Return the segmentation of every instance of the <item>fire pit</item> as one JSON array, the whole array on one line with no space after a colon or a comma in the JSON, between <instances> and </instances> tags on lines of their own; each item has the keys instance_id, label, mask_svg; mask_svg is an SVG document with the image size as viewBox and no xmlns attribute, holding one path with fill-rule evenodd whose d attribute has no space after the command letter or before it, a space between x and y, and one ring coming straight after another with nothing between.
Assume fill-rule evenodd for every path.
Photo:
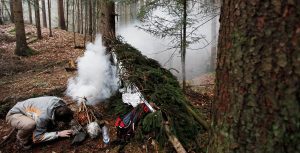
<instances>
[{"instance_id":1,"label":"fire pit","mask_svg":"<svg viewBox=\"0 0 300 153\"><path fill-rule=\"evenodd\" d=\"M78 123L82 126L86 126L87 133L88 133L91 138L95 138L100 135L101 130L99 125L98 122L100 123L100 120L96 118L94 111L96 110L91 106L88 107L86 104L87 100L88 99L84 97L80 102L78 110L76 113Z\"/></svg>"}]
</instances>

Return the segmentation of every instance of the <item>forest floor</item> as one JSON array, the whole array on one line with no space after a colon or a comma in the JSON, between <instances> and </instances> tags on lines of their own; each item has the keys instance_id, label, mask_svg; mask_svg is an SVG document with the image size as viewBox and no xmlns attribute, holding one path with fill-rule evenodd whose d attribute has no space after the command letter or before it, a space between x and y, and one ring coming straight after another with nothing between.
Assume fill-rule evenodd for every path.
<instances>
[{"instance_id":1,"label":"forest floor","mask_svg":"<svg viewBox=\"0 0 300 153\"><path fill-rule=\"evenodd\" d=\"M0 142L9 133L10 129L9 125L5 121L5 116L10 106L19 101L29 98L44 95L53 95L61 97L69 104L73 101L64 94L67 84L69 78L75 76L77 72L68 72L64 69L68 66L68 62L72 60L76 61L77 58L83 55L85 49L75 49L73 33L57 29L53 29L53 37L49 37L49 30L45 28L42 29L42 33L43 39L38 40L36 36L36 28L30 25L26 25L26 38L30 48L34 50L34 55L27 57L21 57L14 55L15 41L16 42L14 24L9 24L5 25L0 25ZM87 138L80 146L70 146L72 139L62 139L48 143L36 145L27 152L49 152L53 153L58 152L118 152L120 146L108 147L103 144L102 137L94 139ZM192 81L202 85L191 86L186 93L187 97L195 107L205 114L207 120L209 120L211 102L213 95L214 74L204 74L190 81ZM139 142L134 140L125 146L124 152L133 152L137 153L150 152L157 152L157 146L154 141L148 140L144 142ZM106 104L97 106L104 118L109 124L111 142L116 139L116 131L114 124L116 116L105 113ZM9 152L20 152L16 149L15 140L15 132L0 150L0 153ZM83 36L76 33L76 46L83 46Z\"/></svg>"}]
</instances>

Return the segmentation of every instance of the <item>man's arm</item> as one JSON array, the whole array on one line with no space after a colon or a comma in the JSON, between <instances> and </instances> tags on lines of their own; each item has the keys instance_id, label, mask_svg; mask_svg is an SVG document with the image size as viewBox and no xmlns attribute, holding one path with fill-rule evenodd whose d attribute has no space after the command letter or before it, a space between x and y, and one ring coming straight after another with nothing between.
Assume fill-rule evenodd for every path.
<instances>
[{"instance_id":1,"label":"man's arm","mask_svg":"<svg viewBox=\"0 0 300 153\"><path fill-rule=\"evenodd\" d=\"M46 141L48 141L58 138L58 136L56 132L47 132L47 126L49 122L49 120L41 117L37 119L36 124L36 128L33 133L33 141L34 143L38 143Z\"/></svg>"},{"instance_id":2,"label":"man's arm","mask_svg":"<svg viewBox=\"0 0 300 153\"><path fill-rule=\"evenodd\" d=\"M72 132L71 130L67 130L54 132L47 132L47 127L49 120L41 118L39 118L36 125L36 128L33 133L33 141L34 143L38 143L52 140L57 139L59 137L71 137L69 136L73 133Z\"/></svg>"}]
</instances>

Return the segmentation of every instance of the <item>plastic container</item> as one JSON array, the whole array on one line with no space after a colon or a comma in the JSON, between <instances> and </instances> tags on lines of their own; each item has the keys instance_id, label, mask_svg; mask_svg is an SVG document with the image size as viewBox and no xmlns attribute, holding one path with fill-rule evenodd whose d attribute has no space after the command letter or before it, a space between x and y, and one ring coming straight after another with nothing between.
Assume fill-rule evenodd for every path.
<instances>
[{"instance_id":1,"label":"plastic container","mask_svg":"<svg viewBox=\"0 0 300 153\"><path fill-rule=\"evenodd\" d=\"M110 140L109 135L109 131L107 127L107 126L104 125L102 128L102 130L103 142L106 144L108 144Z\"/></svg>"}]
</instances>

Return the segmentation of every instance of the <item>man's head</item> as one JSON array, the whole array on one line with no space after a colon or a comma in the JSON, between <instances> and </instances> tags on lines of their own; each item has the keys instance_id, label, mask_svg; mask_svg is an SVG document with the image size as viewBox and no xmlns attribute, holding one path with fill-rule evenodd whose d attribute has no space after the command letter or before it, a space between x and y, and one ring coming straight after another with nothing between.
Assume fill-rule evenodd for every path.
<instances>
[{"instance_id":1,"label":"man's head","mask_svg":"<svg viewBox=\"0 0 300 153\"><path fill-rule=\"evenodd\" d=\"M55 113L55 120L57 121L61 121L66 123L70 122L73 118L73 112L69 107L65 106L59 106L61 107L57 107L54 113Z\"/></svg>"}]
</instances>

